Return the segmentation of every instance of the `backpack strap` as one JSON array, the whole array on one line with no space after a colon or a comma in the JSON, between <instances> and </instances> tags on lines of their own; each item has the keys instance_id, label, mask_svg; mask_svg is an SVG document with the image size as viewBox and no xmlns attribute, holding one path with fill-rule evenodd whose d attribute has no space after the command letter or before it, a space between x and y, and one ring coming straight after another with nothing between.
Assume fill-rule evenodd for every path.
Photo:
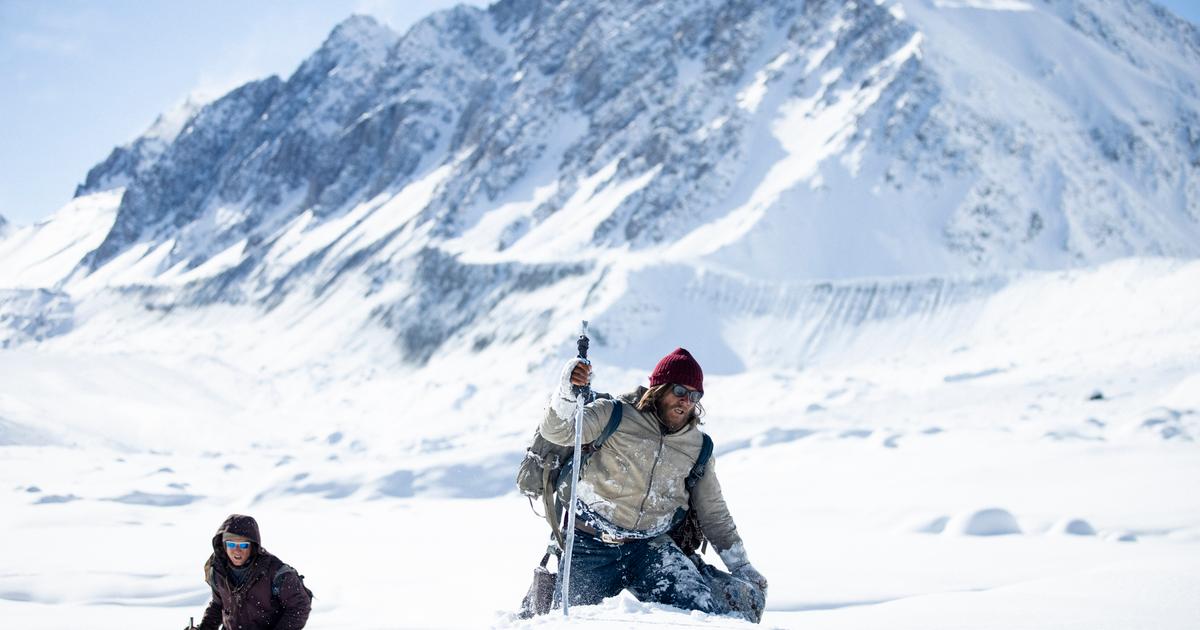
<instances>
[{"instance_id":1,"label":"backpack strap","mask_svg":"<svg viewBox=\"0 0 1200 630\"><path fill-rule=\"evenodd\" d=\"M273 597L278 598L282 587L283 582L286 578L288 574L296 575L310 599L313 597L312 591L307 588L303 581L304 576L299 574L293 567L284 563L277 570L272 579L271 592Z\"/></svg>"},{"instance_id":2,"label":"backpack strap","mask_svg":"<svg viewBox=\"0 0 1200 630\"><path fill-rule=\"evenodd\" d=\"M581 470L593 453L600 448L617 430L622 420L623 414L623 404L620 399L613 398L613 407L609 420L600 435L590 443L583 445L583 450L580 461ZM551 527L555 540L559 545L559 549L565 549L565 541L561 526L558 521L558 508L563 502L557 500L556 492L547 490L543 495L546 509L545 516ZM562 473L570 473L573 466L573 459L567 459L560 470L560 480ZM548 466L544 471L543 488L548 485Z\"/></svg>"},{"instance_id":3,"label":"backpack strap","mask_svg":"<svg viewBox=\"0 0 1200 630\"><path fill-rule=\"evenodd\" d=\"M704 475L708 461L711 457L714 447L713 441L710 436L706 434L702 434L703 438L702 448L697 459L685 481L685 486L689 493Z\"/></svg>"},{"instance_id":4,"label":"backpack strap","mask_svg":"<svg viewBox=\"0 0 1200 630\"><path fill-rule=\"evenodd\" d=\"M608 422L601 434L591 443L591 450L583 454L584 458L596 450L598 450L611 435L615 433L621 422L623 414L623 403L618 399L613 399L614 405Z\"/></svg>"},{"instance_id":5,"label":"backpack strap","mask_svg":"<svg viewBox=\"0 0 1200 630\"><path fill-rule=\"evenodd\" d=\"M273 596L278 598L283 582L289 573L298 575L296 570L288 564L282 564L277 570L272 578L271 591Z\"/></svg>"},{"instance_id":6,"label":"backpack strap","mask_svg":"<svg viewBox=\"0 0 1200 630\"><path fill-rule=\"evenodd\" d=\"M708 461L711 457L714 446L711 437L706 434L702 434L703 438L701 450L695 463L685 480L685 487L689 493L689 503L691 491L704 475ZM689 504L688 508L681 507L677 508L674 514L668 531L674 530L683 522L692 508Z\"/></svg>"},{"instance_id":7,"label":"backpack strap","mask_svg":"<svg viewBox=\"0 0 1200 630\"><path fill-rule=\"evenodd\" d=\"M564 548L563 543L562 534L557 522L557 509L555 503L555 499L554 492L549 490L542 491L543 513L551 528L554 538L560 549ZM549 479L551 470L549 466L544 466L542 473L542 488L547 489L550 485Z\"/></svg>"},{"instance_id":8,"label":"backpack strap","mask_svg":"<svg viewBox=\"0 0 1200 630\"><path fill-rule=\"evenodd\" d=\"M205 582L215 591L217 587L212 560L211 557L204 565Z\"/></svg>"},{"instance_id":9,"label":"backpack strap","mask_svg":"<svg viewBox=\"0 0 1200 630\"><path fill-rule=\"evenodd\" d=\"M707 547L707 541L699 524L695 509L690 503L693 489L704 475L713 450L713 440L706 434L702 434L703 438L701 450L691 470L685 480L685 486L689 493L689 504L687 508L679 507L673 516L672 523L669 530L671 537L685 554L691 556L698 548L703 555Z\"/></svg>"}]
</instances>

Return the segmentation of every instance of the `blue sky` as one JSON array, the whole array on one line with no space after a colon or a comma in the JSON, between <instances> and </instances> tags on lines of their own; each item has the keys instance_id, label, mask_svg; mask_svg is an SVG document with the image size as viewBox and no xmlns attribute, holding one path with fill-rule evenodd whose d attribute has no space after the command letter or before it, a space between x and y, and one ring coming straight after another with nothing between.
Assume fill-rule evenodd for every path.
<instances>
[{"instance_id":1,"label":"blue sky","mask_svg":"<svg viewBox=\"0 0 1200 630\"><path fill-rule=\"evenodd\" d=\"M69 200L89 169L105 158L114 147L135 139L161 114L195 92L213 98L245 82L274 74L286 77L317 48L336 24L354 13L371 14L401 33L427 14L459 4L487 5L486 0L51 0L0 0L0 151L0 215L17 225L26 225L49 215Z\"/></svg>"},{"instance_id":2,"label":"blue sky","mask_svg":"<svg viewBox=\"0 0 1200 630\"><path fill-rule=\"evenodd\" d=\"M370 14L401 33L427 14L459 3L487 5L485 0L165 0L0 0L0 183L0 214L16 225L29 224L52 213L69 200L89 168L105 158L115 146L129 142L146 129L159 113L172 108L193 92L212 99L244 82L274 74L287 76L315 49L338 22L354 13ZM1200 0L1168 0L1160 3L1194 22L1200 22Z\"/></svg>"}]
</instances>

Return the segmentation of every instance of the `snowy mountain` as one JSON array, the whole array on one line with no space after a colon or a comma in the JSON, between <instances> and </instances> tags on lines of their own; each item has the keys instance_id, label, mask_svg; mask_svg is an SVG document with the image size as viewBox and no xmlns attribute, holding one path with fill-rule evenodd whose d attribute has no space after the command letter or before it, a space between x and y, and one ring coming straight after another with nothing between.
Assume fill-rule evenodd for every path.
<instances>
[{"instance_id":1,"label":"snowy mountain","mask_svg":"<svg viewBox=\"0 0 1200 630\"><path fill-rule=\"evenodd\" d=\"M870 276L938 275L1078 267L1132 255L1200 255L1200 34L1193 26L1143 2L799 2L729 3L713 1L685 3L597 2L499 2L485 10L462 8L434 15L401 37L366 16L348 19L287 81L273 77L243 86L202 108L181 124L164 122L90 171L80 197L125 185L110 231L63 284L74 295L102 286L155 287L154 303L273 305L343 290L373 303L365 322L390 329L408 361L423 362L450 338L486 340L496 331L466 332L509 295L578 282L613 294L637 268L677 264L722 276L779 282ZM457 301L445 277L490 288ZM429 304L456 304L433 321L412 318ZM577 311L577 301L554 313Z\"/></svg>"},{"instance_id":2,"label":"snowy mountain","mask_svg":"<svg viewBox=\"0 0 1200 630\"><path fill-rule=\"evenodd\" d=\"M78 186L75 193L76 198L102 191L125 187L129 182L148 171L162 156L178 136L184 125L204 106L189 96L175 108L159 116L144 134L125 146L118 147L102 162L90 170L83 184Z\"/></svg>"},{"instance_id":3,"label":"snowy mountain","mask_svg":"<svg viewBox=\"0 0 1200 630\"><path fill-rule=\"evenodd\" d=\"M502 0L485 10L462 7L433 15L401 35L361 15L345 20L291 77L256 80L206 104L186 102L91 170L73 200L45 221L0 233L0 446L3 512L15 515L0 552L17 568L0 576L0 616L23 628L163 626L199 612L209 596L198 575L213 528L233 510L258 516L270 549L300 569L318 596L312 626L334 628L682 627L745 628L749 625L616 598L562 620L511 618L545 542L544 524L513 491L514 470L583 318L591 321L597 389L620 393L643 381L654 360L682 344L705 366L707 420L727 497L751 556L772 582L764 627L1189 628L1200 622L1200 501L1182 489L1200 473L1200 113L1200 31L1145 0L690 0L677 2Z\"/></svg>"}]
</instances>

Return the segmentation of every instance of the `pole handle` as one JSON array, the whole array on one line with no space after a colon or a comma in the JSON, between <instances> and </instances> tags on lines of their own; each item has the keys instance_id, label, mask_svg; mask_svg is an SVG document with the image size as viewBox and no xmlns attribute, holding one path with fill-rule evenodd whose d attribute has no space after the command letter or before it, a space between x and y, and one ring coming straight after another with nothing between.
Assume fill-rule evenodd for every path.
<instances>
[{"instance_id":1,"label":"pole handle","mask_svg":"<svg viewBox=\"0 0 1200 630\"><path fill-rule=\"evenodd\" d=\"M583 320L580 335L577 341L578 357L586 360L589 348L588 327L589 322L587 320Z\"/></svg>"},{"instance_id":2,"label":"pole handle","mask_svg":"<svg viewBox=\"0 0 1200 630\"><path fill-rule=\"evenodd\" d=\"M588 352L590 341L588 337L588 321L583 319L580 334L577 341L578 358L588 362ZM590 385L572 385L572 393L578 397L581 393L584 397L586 402L590 402L593 398Z\"/></svg>"}]
</instances>

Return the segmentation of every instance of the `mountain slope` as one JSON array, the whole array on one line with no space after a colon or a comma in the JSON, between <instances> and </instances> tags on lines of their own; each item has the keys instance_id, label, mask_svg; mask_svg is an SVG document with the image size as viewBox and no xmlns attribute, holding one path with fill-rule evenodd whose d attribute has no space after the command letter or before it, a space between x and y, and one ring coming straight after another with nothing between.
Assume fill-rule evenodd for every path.
<instances>
[{"instance_id":1,"label":"mountain slope","mask_svg":"<svg viewBox=\"0 0 1200 630\"><path fill-rule=\"evenodd\" d=\"M115 290L160 309L241 303L260 314L285 303L316 313L328 300L358 302L359 324L389 330L403 359L421 365L453 338L478 347L514 338L495 329L514 326L533 339L551 332L543 323L618 300L633 278L650 278L681 265L721 277L787 282L864 277L939 277L1084 266L1132 255L1200 256L1200 37L1195 28L1148 3L1131 1L904 0L879 4L812 1L648 3L636 2L569 3L513 0L482 10L462 7L432 16L401 37L366 16L349 18L287 81L274 77L250 83L203 107L175 130L151 132L91 170L80 198L125 184L113 226L70 274L57 270L44 282L83 300L93 292ZM506 323L489 315L510 296L541 292L564 296Z\"/></svg>"}]
</instances>

